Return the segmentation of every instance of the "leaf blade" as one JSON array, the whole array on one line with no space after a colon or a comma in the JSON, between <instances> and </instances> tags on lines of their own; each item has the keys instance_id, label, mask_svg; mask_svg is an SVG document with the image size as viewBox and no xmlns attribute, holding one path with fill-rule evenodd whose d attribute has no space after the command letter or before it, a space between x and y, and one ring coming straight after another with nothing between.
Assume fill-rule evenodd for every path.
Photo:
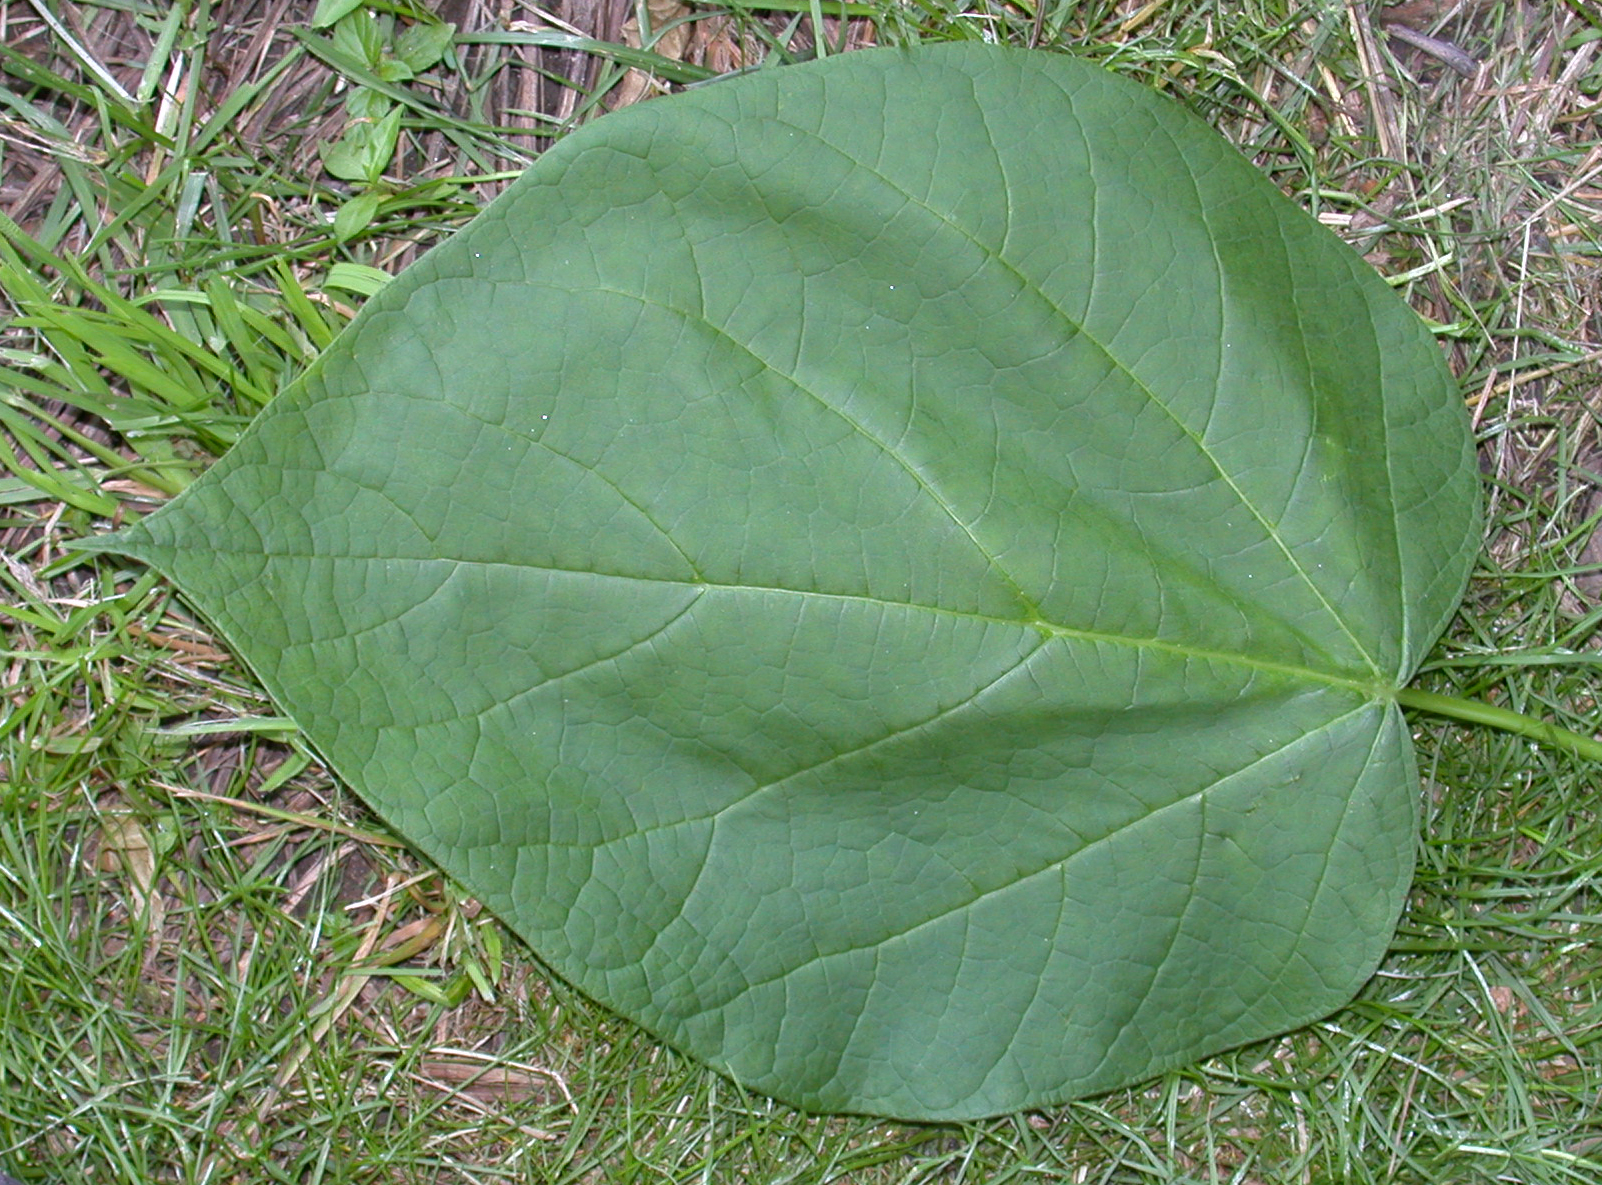
<instances>
[{"instance_id":1,"label":"leaf blade","mask_svg":"<svg viewBox=\"0 0 1602 1185\"><path fill-rule=\"evenodd\" d=\"M208 612L339 773L577 985L752 1086L808 1107L937 1119L980 1115L1079 1096L1317 1017L1348 999L1384 952L1410 874L1417 772L1393 696L1459 596L1476 532L1473 462L1461 404L1428 335L1374 276L1184 113L1076 62L974 46L851 54L629 109L559 143L483 218L386 287L292 391L271 404L215 471L115 544L165 570Z\"/></svg>"}]
</instances>

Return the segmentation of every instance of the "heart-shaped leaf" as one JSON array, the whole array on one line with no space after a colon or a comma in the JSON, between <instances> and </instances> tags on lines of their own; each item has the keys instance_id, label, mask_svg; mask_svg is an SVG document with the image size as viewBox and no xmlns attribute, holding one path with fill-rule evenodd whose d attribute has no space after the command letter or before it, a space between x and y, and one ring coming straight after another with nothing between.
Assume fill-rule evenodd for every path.
<instances>
[{"instance_id":1,"label":"heart-shaped leaf","mask_svg":"<svg viewBox=\"0 0 1602 1185\"><path fill-rule=\"evenodd\" d=\"M860 53L749 76L611 115L559 143L473 224L393 282L203 480L110 544L165 570L222 631L335 768L393 825L521 933L563 977L749 1086L811 1108L928 1118L983 1115L1094 1093L1329 1013L1354 994L1386 948L1411 874L1418 780L1396 694L1455 607L1477 539L1477 482L1463 406L1428 334L1376 276L1191 115L1130 83L1058 56L969 45Z\"/></svg>"}]
</instances>

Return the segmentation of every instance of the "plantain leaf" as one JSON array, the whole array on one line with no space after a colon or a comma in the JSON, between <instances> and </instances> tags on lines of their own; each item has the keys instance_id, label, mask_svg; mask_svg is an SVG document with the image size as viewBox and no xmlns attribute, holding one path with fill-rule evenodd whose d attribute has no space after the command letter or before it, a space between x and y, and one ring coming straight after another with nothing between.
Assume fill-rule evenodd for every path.
<instances>
[{"instance_id":1,"label":"plantain leaf","mask_svg":"<svg viewBox=\"0 0 1602 1185\"><path fill-rule=\"evenodd\" d=\"M1356 256L1291 204L1209 129L1168 101L1086 65L1046 54L967 45L863 52L747 76L613 114L561 141L472 225L396 279L203 480L107 545L156 565L211 619L328 760L390 823L507 921L562 977L748 1086L806 1107L926 1119L985 1115L1096 1093L1322 1016L1349 1000L1386 950L1411 875L1418 776L1396 695L1457 605L1478 539L1477 483L1467 422L1452 380L1421 323Z\"/></svg>"}]
</instances>

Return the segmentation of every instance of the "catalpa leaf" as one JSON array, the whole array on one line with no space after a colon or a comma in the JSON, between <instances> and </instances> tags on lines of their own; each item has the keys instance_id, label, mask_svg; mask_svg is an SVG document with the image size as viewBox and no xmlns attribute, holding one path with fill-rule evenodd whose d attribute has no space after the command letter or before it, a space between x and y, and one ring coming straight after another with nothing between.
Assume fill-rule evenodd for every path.
<instances>
[{"instance_id":1,"label":"catalpa leaf","mask_svg":"<svg viewBox=\"0 0 1602 1185\"><path fill-rule=\"evenodd\" d=\"M866 52L754 74L613 114L561 141L471 225L396 279L203 480L110 545L158 567L215 623L343 779L577 986L741 1083L805 1107L925 1119L987 1115L1098 1092L1325 1015L1351 998L1386 950L1411 873L1419 781L1397 694L1456 607L1478 539L1477 477L1462 402L1427 332L1378 277L1189 113L1126 81L1057 55L956 45Z\"/></svg>"}]
</instances>

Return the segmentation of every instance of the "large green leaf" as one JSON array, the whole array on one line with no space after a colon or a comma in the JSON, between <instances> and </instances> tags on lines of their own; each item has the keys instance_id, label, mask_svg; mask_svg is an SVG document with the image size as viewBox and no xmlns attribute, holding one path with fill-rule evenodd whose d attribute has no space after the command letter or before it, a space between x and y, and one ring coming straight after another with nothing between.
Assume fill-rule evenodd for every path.
<instances>
[{"instance_id":1,"label":"large green leaf","mask_svg":"<svg viewBox=\"0 0 1602 1185\"><path fill-rule=\"evenodd\" d=\"M1477 539L1476 477L1462 404L1429 336L1383 282L1187 112L1129 83L1062 57L972 45L861 53L749 76L614 114L558 144L476 222L397 279L200 483L110 544L165 571L221 630L341 775L401 832L516 928L563 977L749 1086L808 1107L927 1118L982 1115L1094 1093L1327 1014L1352 996L1386 949L1411 873L1418 787L1408 731L1393 699L1456 606Z\"/></svg>"}]
</instances>

